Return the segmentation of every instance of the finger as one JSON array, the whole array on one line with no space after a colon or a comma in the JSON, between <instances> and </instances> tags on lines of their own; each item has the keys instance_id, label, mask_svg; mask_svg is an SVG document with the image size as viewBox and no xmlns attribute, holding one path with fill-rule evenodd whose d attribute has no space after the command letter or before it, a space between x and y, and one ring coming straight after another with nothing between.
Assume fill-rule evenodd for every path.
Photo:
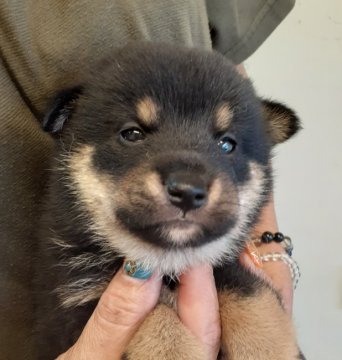
<instances>
[{"instance_id":1,"label":"finger","mask_svg":"<svg viewBox=\"0 0 342 360\"><path fill-rule=\"evenodd\" d=\"M157 303L159 296L161 283L160 279L153 275L149 278L141 279L129 276L126 271L122 268L115 276L101 297L96 308L75 345L59 359L68 360L91 360L95 359L100 360L113 360L120 359L130 340L144 319Z\"/></svg>"},{"instance_id":2,"label":"finger","mask_svg":"<svg viewBox=\"0 0 342 360\"><path fill-rule=\"evenodd\" d=\"M212 269L209 265L202 265L194 268L181 275L177 303L178 315L183 323L202 343L208 346L208 350L211 354L210 358L216 358L219 350L220 334L220 321L218 300L216 287Z\"/></svg>"},{"instance_id":3,"label":"finger","mask_svg":"<svg viewBox=\"0 0 342 360\"><path fill-rule=\"evenodd\" d=\"M253 229L256 234L261 234L265 231L276 232L278 231L278 227L275 209L274 200L273 195L271 195L268 201L262 210L258 222Z\"/></svg>"},{"instance_id":4,"label":"finger","mask_svg":"<svg viewBox=\"0 0 342 360\"><path fill-rule=\"evenodd\" d=\"M255 254L254 251L252 253L249 249L245 249L241 254L240 257L240 261L244 267L248 269L259 277L263 279L271 284L271 281L267 276L263 269L263 265L261 261L261 260L258 259L258 255Z\"/></svg>"},{"instance_id":5,"label":"finger","mask_svg":"<svg viewBox=\"0 0 342 360\"><path fill-rule=\"evenodd\" d=\"M264 263L261 268L259 264L255 259L250 253L251 252L244 250L240 256L240 262L247 268L258 276L266 281L274 288L280 293L283 303L286 312L291 316L292 312L293 298L293 288L291 274L289 269L287 265L281 261ZM266 251L267 253L272 252L280 252L285 250L283 249L279 249L280 244L268 244L264 246L271 246L271 248ZM259 246L258 251L265 253L265 249L261 250ZM278 246L275 248L272 246Z\"/></svg>"}]
</instances>

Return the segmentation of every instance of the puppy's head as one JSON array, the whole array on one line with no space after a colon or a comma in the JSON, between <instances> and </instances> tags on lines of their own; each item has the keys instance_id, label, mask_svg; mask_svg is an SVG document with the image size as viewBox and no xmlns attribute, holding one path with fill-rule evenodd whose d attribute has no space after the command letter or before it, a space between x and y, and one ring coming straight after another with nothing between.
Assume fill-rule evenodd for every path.
<instances>
[{"instance_id":1,"label":"puppy's head","mask_svg":"<svg viewBox=\"0 0 342 360\"><path fill-rule=\"evenodd\" d=\"M82 85L60 93L44 120L44 128L55 135L62 166L61 179L66 184L62 191L72 193L80 210L90 222L83 225L89 227L93 233L92 238L103 243L103 247L112 248L127 258L140 261L147 267L159 270L163 273L178 273L188 266L200 262L216 263L225 257L235 255L255 220L271 188L270 153L272 145L286 140L296 132L299 126L297 117L291 110L280 104L261 100L256 97L250 82L240 77L232 64L218 54L168 46L146 45L123 48L100 63L97 68L92 70Z\"/></svg>"}]
</instances>

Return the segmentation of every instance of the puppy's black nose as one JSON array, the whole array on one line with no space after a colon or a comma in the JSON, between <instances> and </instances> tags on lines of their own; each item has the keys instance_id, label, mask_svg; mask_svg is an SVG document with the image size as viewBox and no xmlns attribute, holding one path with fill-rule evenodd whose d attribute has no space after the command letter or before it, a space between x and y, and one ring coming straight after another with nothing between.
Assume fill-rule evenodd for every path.
<instances>
[{"instance_id":1,"label":"puppy's black nose","mask_svg":"<svg viewBox=\"0 0 342 360\"><path fill-rule=\"evenodd\" d=\"M204 205L207 201L207 187L204 181L200 177L196 177L193 175L181 173L176 174L171 174L168 178L166 182L166 188L169 199L171 203L175 206L180 208L185 212L199 208Z\"/></svg>"}]
</instances>

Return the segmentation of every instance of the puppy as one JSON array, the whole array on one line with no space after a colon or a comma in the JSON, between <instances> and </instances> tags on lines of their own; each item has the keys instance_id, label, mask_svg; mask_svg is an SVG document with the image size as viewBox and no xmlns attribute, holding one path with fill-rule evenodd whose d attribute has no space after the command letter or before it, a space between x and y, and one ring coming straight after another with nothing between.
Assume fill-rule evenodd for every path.
<instances>
[{"instance_id":1,"label":"puppy","mask_svg":"<svg viewBox=\"0 0 342 360\"><path fill-rule=\"evenodd\" d=\"M228 60L216 53L165 45L135 44L118 50L104 59L86 75L78 85L59 93L44 119L43 127L55 138L56 148L40 236L40 256L37 269L38 288L37 313L40 359L51 359L64 351L76 341L104 289L125 259L139 261L143 267L173 279L187 268L199 263L208 263L213 266L219 296L222 327L222 346L219 358L233 360L298 359L300 355L291 322L284 312L279 296L271 287L240 266L238 257L272 189L270 161L272 146L288 139L299 130L299 121L294 112L281 104L259 100L249 80L242 78ZM180 323L171 305L178 284L169 280L163 289L171 303L158 305L143 324L124 354L124 359L203 359L203 351Z\"/></svg>"}]
</instances>

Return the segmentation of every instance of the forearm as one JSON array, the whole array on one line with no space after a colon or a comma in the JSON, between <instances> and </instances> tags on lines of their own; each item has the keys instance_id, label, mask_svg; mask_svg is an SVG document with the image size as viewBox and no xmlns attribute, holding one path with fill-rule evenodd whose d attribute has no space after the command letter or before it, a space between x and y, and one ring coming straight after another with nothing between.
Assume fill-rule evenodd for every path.
<instances>
[{"instance_id":1,"label":"forearm","mask_svg":"<svg viewBox=\"0 0 342 360\"><path fill-rule=\"evenodd\" d=\"M282 261L272 262L262 263L262 269L266 274L267 278L271 283L273 287L279 291L282 297L285 308L288 314L292 315L293 293L293 288L290 270L286 264ZM272 195L268 203L263 209L258 222L253 231L252 237L259 237L266 231L274 233L279 232L276 215L273 196ZM258 253L261 255L272 253L285 253L284 247L280 244L273 241L268 244L260 243L257 248ZM249 77L243 64L239 64L237 67L238 72L245 78Z\"/></svg>"}]
</instances>

